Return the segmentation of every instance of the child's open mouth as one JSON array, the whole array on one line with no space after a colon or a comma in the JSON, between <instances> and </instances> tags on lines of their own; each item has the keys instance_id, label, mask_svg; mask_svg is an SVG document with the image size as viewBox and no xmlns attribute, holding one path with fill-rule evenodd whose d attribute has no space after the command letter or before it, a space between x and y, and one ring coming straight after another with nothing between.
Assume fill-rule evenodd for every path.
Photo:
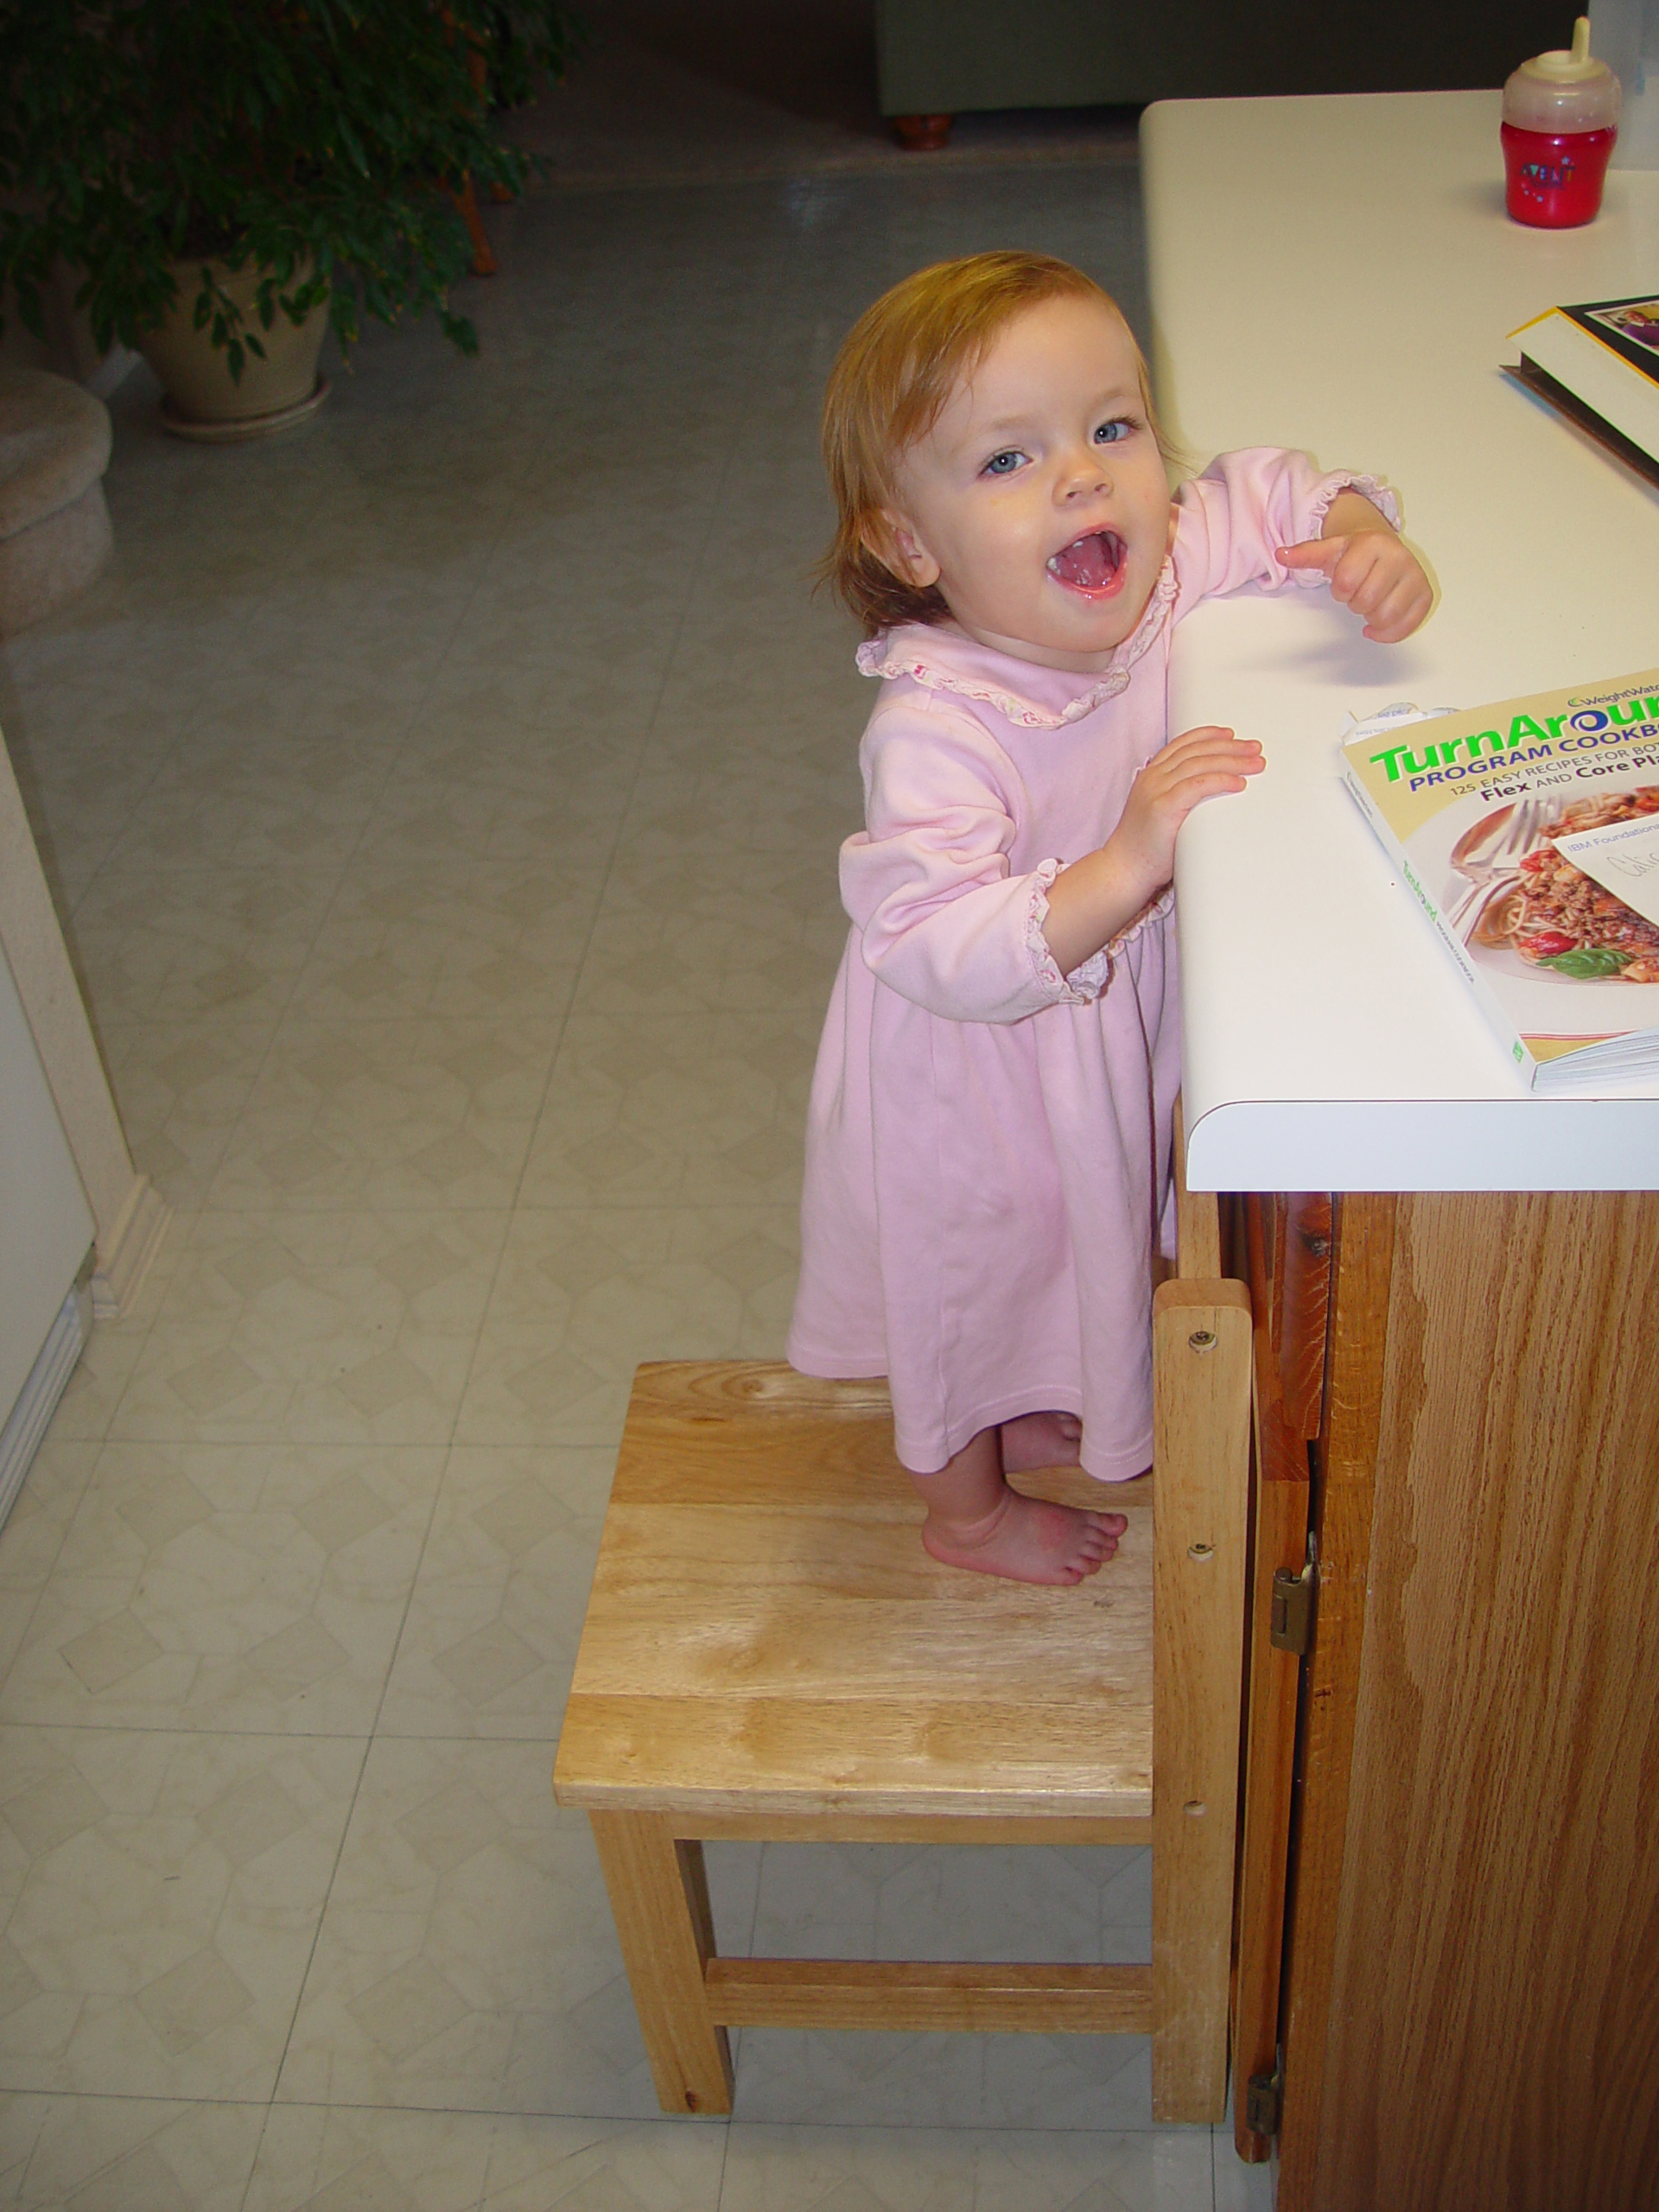
<instances>
[{"instance_id":1,"label":"child's open mouth","mask_svg":"<svg viewBox=\"0 0 1659 2212\"><path fill-rule=\"evenodd\" d=\"M1050 557L1046 564L1047 572L1067 588L1090 598L1109 597L1121 588L1125 575L1126 544L1116 533L1103 529L1083 535Z\"/></svg>"}]
</instances>

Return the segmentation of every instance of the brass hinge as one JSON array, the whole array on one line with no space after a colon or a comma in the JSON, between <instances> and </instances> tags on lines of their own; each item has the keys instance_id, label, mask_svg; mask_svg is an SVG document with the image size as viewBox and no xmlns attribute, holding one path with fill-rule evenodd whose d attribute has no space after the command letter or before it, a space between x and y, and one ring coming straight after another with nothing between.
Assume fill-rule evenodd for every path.
<instances>
[{"instance_id":1,"label":"brass hinge","mask_svg":"<svg viewBox=\"0 0 1659 2212\"><path fill-rule=\"evenodd\" d=\"M1313 1635L1317 1565L1317 1540L1310 1532L1306 1562L1300 1573L1284 1567L1275 1570L1271 1591L1270 1642L1274 1648L1303 1656L1310 1651Z\"/></svg>"},{"instance_id":2,"label":"brass hinge","mask_svg":"<svg viewBox=\"0 0 1659 2212\"><path fill-rule=\"evenodd\" d=\"M1262 2136L1275 2136L1280 2133L1283 2079L1281 2071L1276 2069L1272 2074L1258 2073L1249 2077L1246 2096L1246 2126L1251 2133Z\"/></svg>"}]
</instances>

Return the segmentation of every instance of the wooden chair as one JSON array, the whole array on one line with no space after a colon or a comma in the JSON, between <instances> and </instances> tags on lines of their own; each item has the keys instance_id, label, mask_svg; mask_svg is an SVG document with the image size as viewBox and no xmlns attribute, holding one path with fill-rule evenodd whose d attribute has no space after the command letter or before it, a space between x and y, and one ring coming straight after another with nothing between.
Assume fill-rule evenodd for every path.
<instances>
[{"instance_id":1,"label":"wooden chair","mask_svg":"<svg viewBox=\"0 0 1659 2212\"><path fill-rule=\"evenodd\" d=\"M730 2026L1151 2033L1154 2117L1169 2122L1224 2118L1239 1750L1249 1408L1250 1307L1243 1284L1221 1280L1215 1202L1182 1195L1182 1272L1154 1296L1155 1472L1110 1494L1130 1523L1116 1560L1077 1589L1035 1588L937 1566L917 1541L921 1510L893 1454L885 1384L811 1381L779 1364L677 1363L638 1370L555 1769L557 1802L588 1810L657 2089L667 2112L717 2113L731 2109ZM1154 1847L1152 1965L950 1964L724 1957L715 1948L701 1845L727 1839ZM1090 1478L1062 1471L1022 1480L1049 1496L1102 1503Z\"/></svg>"}]
</instances>

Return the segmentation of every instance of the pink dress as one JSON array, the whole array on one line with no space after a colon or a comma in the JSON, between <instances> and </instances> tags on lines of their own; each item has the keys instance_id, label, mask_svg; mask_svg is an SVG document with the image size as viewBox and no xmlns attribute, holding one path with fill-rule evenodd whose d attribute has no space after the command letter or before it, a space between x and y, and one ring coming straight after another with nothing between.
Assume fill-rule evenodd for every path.
<instances>
[{"instance_id":1,"label":"pink dress","mask_svg":"<svg viewBox=\"0 0 1659 2212\"><path fill-rule=\"evenodd\" d=\"M981 646L952 626L904 626L861 646L859 666L884 683L861 747L868 826L842 846L840 887L853 925L832 994L809 1106L801 1274L788 1344L789 1360L809 1375L889 1377L899 1458L916 1473L934 1472L988 1425L1051 1408L1082 1416L1084 1467L1103 1480L1131 1478L1151 1462L1150 1257L1168 1201L1172 1113L1180 1075L1172 893L1070 976L1061 976L1042 938L1047 887L1062 867L1104 842L1120 819L1135 775L1166 741L1166 673L1173 626L1203 598L1252 583L1322 585L1321 576L1286 571L1274 549L1316 537L1332 498L1351 485L1398 518L1375 480L1319 472L1303 454L1260 449L1223 456L1177 493L1173 545L1142 620L1101 676L1060 672Z\"/></svg>"}]
</instances>

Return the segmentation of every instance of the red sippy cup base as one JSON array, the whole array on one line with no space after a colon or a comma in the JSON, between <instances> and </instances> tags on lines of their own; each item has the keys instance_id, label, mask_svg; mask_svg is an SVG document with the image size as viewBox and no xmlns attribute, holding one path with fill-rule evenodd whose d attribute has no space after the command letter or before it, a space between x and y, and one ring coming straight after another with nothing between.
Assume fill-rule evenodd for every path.
<instances>
[{"instance_id":1,"label":"red sippy cup base","mask_svg":"<svg viewBox=\"0 0 1659 2212\"><path fill-rule=\"evenodd\" d=\"M1540 227L1575 227L1590 222L1599 212L1608 159L1618 133L1613 127L1554 135L1530 130L1504 122L1500 127L1507 176L1506 203L1509 215L1520 223Z\"/></svg>"}]
</instances>

